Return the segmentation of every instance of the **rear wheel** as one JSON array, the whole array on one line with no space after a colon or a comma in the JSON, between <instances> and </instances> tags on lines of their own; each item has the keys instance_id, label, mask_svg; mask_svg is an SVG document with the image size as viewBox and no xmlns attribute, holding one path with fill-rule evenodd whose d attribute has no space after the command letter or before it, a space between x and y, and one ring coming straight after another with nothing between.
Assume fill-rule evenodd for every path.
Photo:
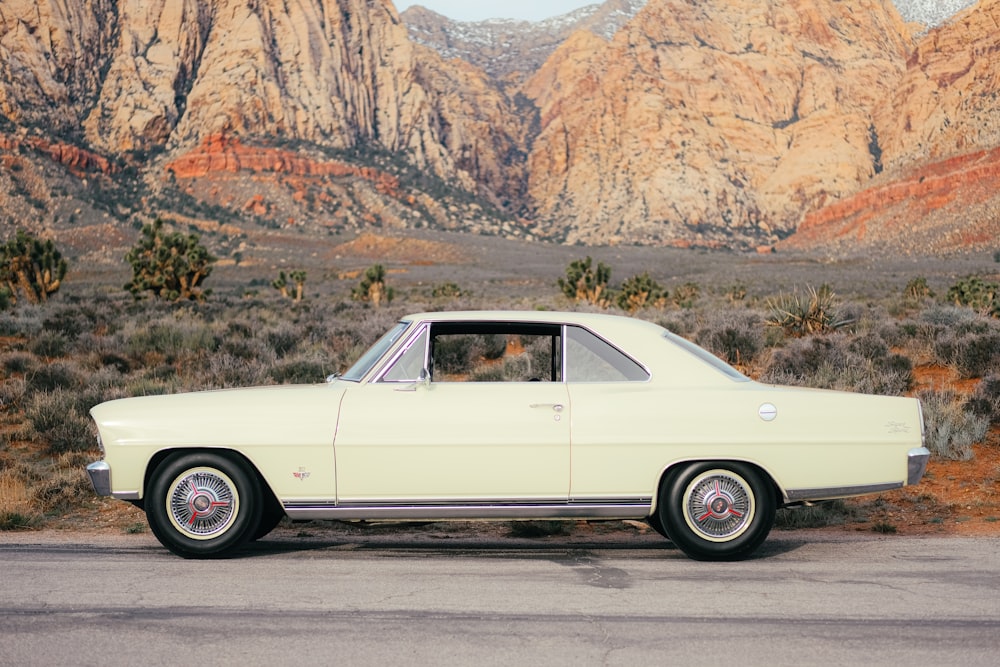
<instances>
[{"instance_id":1,"label":"rear wheel","mask_svg":"<svg viewBox=\"0 0 1000 667\"><path fill-rule=\"evenodd\" d=\"M687 555L698 560L738 560L747 557L764 541L773 525L776 508L775 492L769 481L759 470L746 464L723 462L707 462L690 465L672 475L663 486L658 509L661 522L672 542Z\"/></svg>"},{"instance_id":2,"label":"rear wheel","mask_svg":"<svg viewBox=\"0 0 1000 667\"><path fill-rule=\"evenodd\" d=\"M241 458L211 452L197 452L171 456L159 465L153 473L145 506L148 520L153 533L164 546L175 554L188 558L226 557L254 536L260 524L262 509L262 496L257 476Z\"/></svg>"}]
</instances>

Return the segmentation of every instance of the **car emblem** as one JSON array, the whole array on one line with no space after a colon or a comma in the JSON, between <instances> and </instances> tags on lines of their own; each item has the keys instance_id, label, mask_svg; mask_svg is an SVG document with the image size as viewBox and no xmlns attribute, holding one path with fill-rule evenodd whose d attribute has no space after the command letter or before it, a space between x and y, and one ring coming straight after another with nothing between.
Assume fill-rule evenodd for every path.
<instances>
[{"instance_id":1,"label":"car emblem","mask_svg":"<svg viewBox=\"0 0 1000 667\"><path fill-rule=\"evenodd\" d=\"M306 468L300 467L297 472L293 472L293 476L301 481L305 480L312 474L304 469Z\"/></svg>"}]
</instances>

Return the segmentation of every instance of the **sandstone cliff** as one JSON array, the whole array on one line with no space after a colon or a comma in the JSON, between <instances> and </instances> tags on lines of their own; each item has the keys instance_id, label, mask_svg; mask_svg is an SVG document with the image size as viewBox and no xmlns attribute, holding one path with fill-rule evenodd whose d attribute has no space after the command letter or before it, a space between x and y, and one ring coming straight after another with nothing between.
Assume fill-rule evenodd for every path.
<instances>
[{"instance_id":1,"label":"sandstone cliff","mask_svg":"<svg viewBox=\"0 0 1000 667\"><path fill-rule=\"evenodd\" d=\"M541 106L542 128L529 159L529 191L538 215L563 228L568 241L594 243L628 242L713 245L747 245L780 238L792 232L804 213L856 189L873 174L872 113L879 100L893 89L903 74L909 46L906 28L891 2L878 0L844 3L831 0L712 0L692 4L681 0L653 0L600 53L573 40L561 48L586 52L584 59L557 53L536 77L561 82L558 93L532 82L526 88Z\"/></svg>"},{"instance_id":2,"label":"sandstone cliff","mask_svg":"<svg viewBox=\"0 0 1000 667\"><path fill-rule=\"evenodd\" d=\"M882 252L933 253L969 249L994 249L1000 236L1000 133L1000 115L995 101L1000 97L1000 74L996 65L1000 47L1000 0L984 0L921 38L911 54L902 80L875 115L881 158L887 171L860 191L808 216L785 247L833 252Z\"/></svg>"},{"instance_id":3,"label":"sandstone cliff","mask_svg":"<svg viewBox=\"0 0 1000 667\"><path fill-rule=\"evenodd\" d=\"M412 6L401 14L413 41L430 47L447 59L459 58L479 68L498 81L517 84L540 68L552 53L575 32L582 30L610 40L625 23L632 19L648 0L607 0L600 4L589 5L564 15L535 23L525 21L497 19L477 22L454 21L418 5Z\"/></svg>"}]
</instances>

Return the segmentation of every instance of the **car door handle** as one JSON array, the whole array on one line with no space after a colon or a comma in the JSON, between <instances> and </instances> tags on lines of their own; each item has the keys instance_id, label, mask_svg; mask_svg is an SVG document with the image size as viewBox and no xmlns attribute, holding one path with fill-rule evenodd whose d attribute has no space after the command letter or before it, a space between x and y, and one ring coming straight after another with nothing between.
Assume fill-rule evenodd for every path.
<instances>
[{"instance_id":1,"label":"car door handle","mask_svg":"<svg viewBox=\"0 0 1000 667\"><path fill-rule=\"evenodd\" d=\"M564 408L563 404L543 403L536 403L531 405L528 407L535 408L550 408L556 412L561 412Z\"/></svg>"}]
</instances>

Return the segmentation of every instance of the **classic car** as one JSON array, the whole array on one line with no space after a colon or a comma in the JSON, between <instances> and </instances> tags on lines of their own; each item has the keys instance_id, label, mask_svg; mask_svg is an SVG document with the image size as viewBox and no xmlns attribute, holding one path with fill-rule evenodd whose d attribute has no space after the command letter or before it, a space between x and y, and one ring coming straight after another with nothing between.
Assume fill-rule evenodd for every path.
<instances>
[{"instance_id":1,"label":"classic car","mask_svg":"<svg viewBox=\"0 0 1000 667\"><path fill-rule=\"evenodd\" d=\"M915 399L763 385L752 380L701 348L655 324L633 318L600 314L539 312L443 312L405 316L345 372L317 385L271 386L120 399L93 408L103 457L86 468L96 491L143 507L153 533L167 549L183 557L222 557L269 533L285 515L293 520L644 519L691 558L707 560L745 559L766 539L778 508L884 491L918 483L928 462L920 403Z\"/></svg>"}]
</instances>

